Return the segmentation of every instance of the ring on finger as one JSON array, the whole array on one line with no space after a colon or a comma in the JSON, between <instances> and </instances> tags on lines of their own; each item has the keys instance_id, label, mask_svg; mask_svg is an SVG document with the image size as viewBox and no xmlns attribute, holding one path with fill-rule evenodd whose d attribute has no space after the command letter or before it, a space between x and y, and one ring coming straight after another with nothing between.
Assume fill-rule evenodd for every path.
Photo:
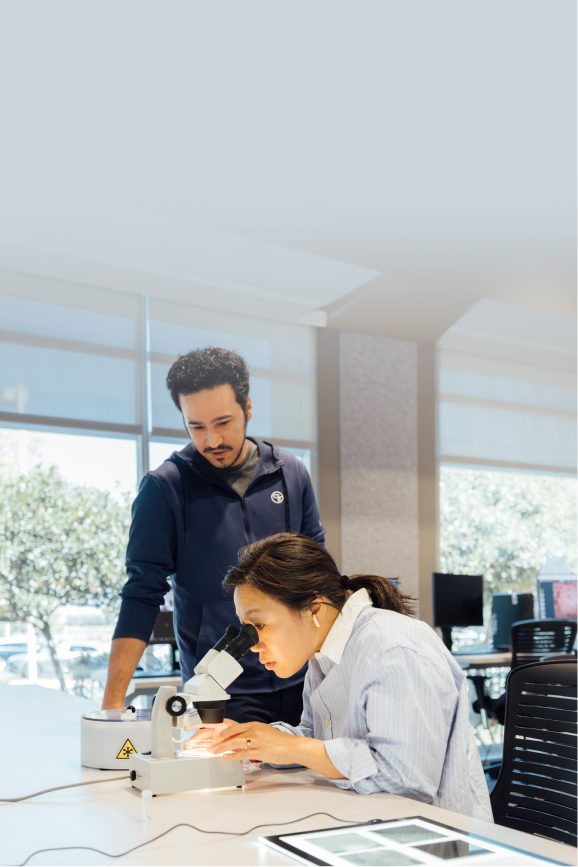
<instances>
[{"instance_id":1,"label":"ring on finger","mask_svg":"<svg viewBox=\"0 0 578 867\"><path fill-rule=\"evenodd\" d=\"M246 737L246 742L247 744L246 749L249 750L251 745L251 741L250 738Z\"/></svg>"}]
</instances>

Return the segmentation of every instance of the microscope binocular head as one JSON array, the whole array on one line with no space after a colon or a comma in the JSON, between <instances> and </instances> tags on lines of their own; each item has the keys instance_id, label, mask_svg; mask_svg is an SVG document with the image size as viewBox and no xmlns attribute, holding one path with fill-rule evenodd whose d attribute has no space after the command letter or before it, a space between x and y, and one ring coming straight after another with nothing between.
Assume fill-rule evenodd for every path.
<instances>
[{"instance_id":1,"label":"microscope binocular head","mask_svg":"<svg viewBox=\"0 0 578 867\"><path fill-rule=\"evenodd\" d=\"M193 704L203 723L219 723L223 721L225 713L225 703L230 697L225 690L243 671L240 661L259 640L258 632L252 624L245 624L241 628L230 625L220 640L203 658L195 668L195 675L185 685L184 692L191 695Z\"/></svg>"}]
</instances>

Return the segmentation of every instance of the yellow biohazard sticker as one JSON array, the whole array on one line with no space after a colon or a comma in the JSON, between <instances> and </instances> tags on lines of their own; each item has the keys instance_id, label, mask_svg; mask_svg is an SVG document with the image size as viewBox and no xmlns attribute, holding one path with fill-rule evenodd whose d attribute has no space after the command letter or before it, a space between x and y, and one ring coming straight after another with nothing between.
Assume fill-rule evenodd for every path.
<instances>
[{"instance_id":1,"label":"yellow biohazard sticker","mask_svg":"<svg viewBox=\"0 0 578 867\"><path fill-rule=\"evenodd\" d=\"M116 757L116 759L129 759L131 754L136 754L137 751L131 741L127 738L125 742Z\"/></svg>"}]
</instances>

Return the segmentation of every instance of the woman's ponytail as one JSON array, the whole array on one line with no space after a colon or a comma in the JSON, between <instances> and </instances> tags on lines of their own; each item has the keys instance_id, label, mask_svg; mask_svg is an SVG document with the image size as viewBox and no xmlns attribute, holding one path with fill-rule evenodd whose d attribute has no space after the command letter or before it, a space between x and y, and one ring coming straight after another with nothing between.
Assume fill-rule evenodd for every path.
<instances>
[{"instance_id":1,"label":"woman's ponytail","mask_svg":"<svg viewBox=\"0 0 578 867\"><path fill-rule=\"evenodd\" d=\"M327 604L341 611L351 593L364 588L368 591L375 607L390 610L411 617L414 613L414 599L400 592L394 583L387 578L364 574L351 576L341 575L334 560L326 549L307 536L294 533L280 533L251 544L241 551L237 565L230 569L223 582L225 589L231 591L238 586L249 584L263 593L272 597L294 611L303 611L313 606L319 597L324 596Z\"/></svg>"},{"instance_id":2,"label":"woman's ponytail","mask_svg":"<svg viewBox=\"0 0 578 867\"><path fill-rule=\"evenodd\" d=\"M384 577L373 575L362 574L360 575L348 576L348 582L350 589L354 592L363 588L367 590L372 600L374 607L382 609L392 610L403 615L411 616L415 615L415 599L401 592L393 581Z\"/></svg>"}]
</instances>

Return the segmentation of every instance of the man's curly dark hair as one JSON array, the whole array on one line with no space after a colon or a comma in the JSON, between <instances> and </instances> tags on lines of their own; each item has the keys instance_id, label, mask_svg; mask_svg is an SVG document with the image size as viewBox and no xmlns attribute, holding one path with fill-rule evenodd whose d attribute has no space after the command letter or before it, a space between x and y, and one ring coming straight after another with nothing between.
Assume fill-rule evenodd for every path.
<instances>
[{"instance_id":1,"label":"man's curly dark hair","mask_svg":"<svg viewBox=\"0 0 578 867\"><path fill-rule=\"evenodd\" d=\"M212 389L225 384L230 384L234 392L236 400L245 413L249 389L249 370L243 357L236 353L222 348L208 346L203 349L197 349L179 357L170 368L166 382L175 406L180 410L179 395L188 395L207 389Z\"/></svg>"}]
</instances>

